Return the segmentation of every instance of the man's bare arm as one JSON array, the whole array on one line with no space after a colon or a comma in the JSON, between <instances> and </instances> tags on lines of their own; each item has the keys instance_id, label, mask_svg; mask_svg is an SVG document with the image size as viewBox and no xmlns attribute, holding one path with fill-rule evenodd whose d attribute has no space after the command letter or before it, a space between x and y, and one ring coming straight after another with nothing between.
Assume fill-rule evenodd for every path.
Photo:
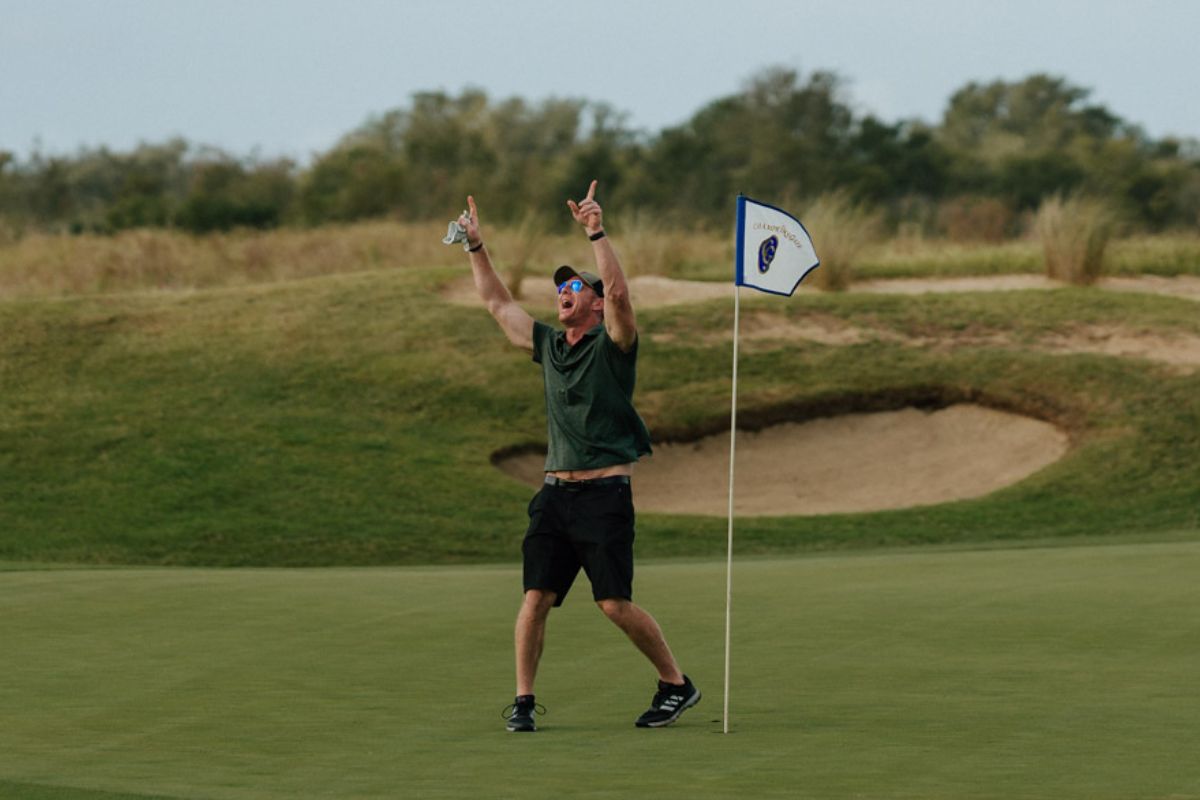
<instances>
[{"instance_id":1,"label":"man's bare arm","mask_svg":"<svg viewBox=\"0 0 1200 800\"><path fill-rule=\"evenodd\" d=\"M468 214L459 218L459 224L466 228L474 281L481 298L489 312L497 322L511 343L529 353L533 353L533 318L516 303L508 289L496 272L481 237L476 206L472 196L468 196Z\"/></svg>"},{"instance_id":2,"label":"man's bare arm","mask_svg":"<svg viewBox=\"0 0 1200 800\"><path fill-rule=\"evenodd\" d=\"M601 208L594 198L598 181L592 180L586 198L578 203L570 199L566 202L577 222L583 226L592 240L593 253L599 275L604 284L604 323L609 336L623 351L630 351L637 339L636 318L629 294L629 287L616 253L604 232Z\"/></svg>"}]
</instances>

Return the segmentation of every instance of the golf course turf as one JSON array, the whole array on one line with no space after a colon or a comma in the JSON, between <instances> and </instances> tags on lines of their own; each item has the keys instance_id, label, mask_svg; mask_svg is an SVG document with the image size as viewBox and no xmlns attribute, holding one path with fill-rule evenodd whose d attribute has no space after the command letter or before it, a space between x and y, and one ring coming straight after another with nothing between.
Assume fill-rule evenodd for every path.
<instances>
[{"instance_id":1,"label":"golf course turf","mask_svg":"<svg viewBox=\"0 0 1200 800\"><path fill-rule=\"evenodd\" d=\"M670 729L640 731L631 724L653 693L653 673L580 591L553 615L537 695L548 711L532 736L505 733L499 711L510 700L512 615L519 599L514 567L366 568L311 570L100 569L5 572L0 614L0 701L6 710L0 737L0 796L82 798L136 797L526 797L531 794L594 797L1179 798L1200 796L1200 688L1194 672L1200 657L1200 544L1187 540L1007 550L919 550L747 560L736 565L730 735L721 735L723 564L704 562L651 563L640 568L634 593L655 612L705 699Z\"/></svg>"}]
</instances>

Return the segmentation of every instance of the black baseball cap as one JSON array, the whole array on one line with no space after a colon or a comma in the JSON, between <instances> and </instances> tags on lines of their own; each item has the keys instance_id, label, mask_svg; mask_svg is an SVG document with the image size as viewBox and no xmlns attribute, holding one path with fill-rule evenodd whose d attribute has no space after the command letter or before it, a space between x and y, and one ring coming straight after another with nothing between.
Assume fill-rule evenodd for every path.
<instances>
[{"instance_id":1,"label":"black baseball cap","mask_svg":"<svg viewBox=\"0 0 1200 800\"><path fill-rule=\"evenodd\" d=\"M578 271L574 268L568 265L562 265L556 269L553 278L556 287L560 286L573 277L578 277L585 283L594 290L597 296L604 297L604 288L602 280L596 274L586 271Z\"/></svg>"}]
</instances>

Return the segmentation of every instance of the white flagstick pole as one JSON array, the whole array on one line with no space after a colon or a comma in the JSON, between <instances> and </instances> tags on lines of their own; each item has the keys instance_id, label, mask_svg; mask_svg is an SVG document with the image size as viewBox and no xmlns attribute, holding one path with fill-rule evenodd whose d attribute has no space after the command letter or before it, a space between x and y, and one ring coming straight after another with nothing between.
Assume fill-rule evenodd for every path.
<instances>
[{"instance_id":1,"label":"white flagstick pole","mask_svg":"<svg viewBox=\"0 0 1200 800\"><path fill-rule=\"evenodd\" d=\"M740 313L740 286L735 285L735 308L733 342L732 392L731 415L731 439L730 443L727 568L725 630L724 691L723 716L723 733L728 734L729 725L730 666L733 534L734 504L734 472L736 448L736 431L739 329Z\"/></svg>"}]
</instances>

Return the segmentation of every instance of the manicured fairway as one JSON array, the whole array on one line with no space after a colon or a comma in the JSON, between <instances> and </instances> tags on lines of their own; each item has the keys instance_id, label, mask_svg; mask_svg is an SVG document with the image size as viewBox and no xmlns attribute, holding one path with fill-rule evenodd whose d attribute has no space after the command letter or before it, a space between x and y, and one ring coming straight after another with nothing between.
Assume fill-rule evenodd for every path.
<instances>
[{"instance_id":1,"label":"manicured fairway","mask_svg":"<svg viewBox=\"0 0 1200 800\"><path fill-rule=\"evenodd\" d=\"M673 728L646 732L631 725L654 691L652 676L632 649L592 606L584 583L553 616L538 698L550 709L534 736L504 733L499 711L511 698L510 629L518 597L518 571L508 567L287 570L114 569L0 572L0 796L39 798L469 797L1194 798L1200 791L1200 541L965 552L900 552L745 561L736 568L733 734L720 735L723 564L651 563L640 568L635 592L657 616L705 699Z\"/></svg>"}]
</instances>

